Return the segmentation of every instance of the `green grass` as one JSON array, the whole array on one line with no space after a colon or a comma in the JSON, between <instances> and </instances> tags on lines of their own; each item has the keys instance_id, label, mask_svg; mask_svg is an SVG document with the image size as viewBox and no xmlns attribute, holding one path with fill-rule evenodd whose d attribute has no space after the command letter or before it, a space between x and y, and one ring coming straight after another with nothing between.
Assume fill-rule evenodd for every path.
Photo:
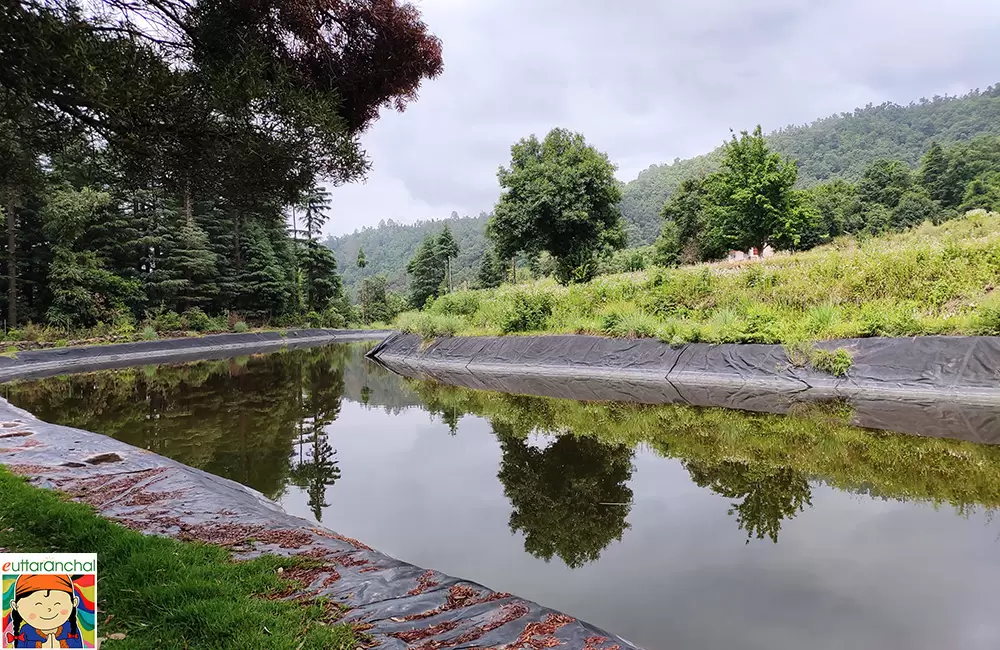
<instances>
[{"instance_id":1,"label":"green grass","mask_svg":"<svg viewBox=\"0 0 1000 650\"><path fill-rule=\"evenodd\" d=\"M841 377L846 375L853 363L853 359L849 351L843 348L839 348L832 351L821 349L817 349L812 352L810 356L810 364L818 370L830 373L838 377Z\"/></svg>"},{"instance_id":2,"label":"green grass","mask_svg":"<svg viewBox=\"0 0 1000 650\"><path fill-rule=\"evenodd\" d=\"M430 312L406 312L398 317L395 323L395 327L405 333L414 333L419 334L426 339L430 339L453 335L465 325L464 321L459 316Z\"/></svg>"},{"instance_id":3,"label":"green grass","mask_svg":"<svg viewBox=\"0 0 1000 650\"><path fill-rule=\"evenodd\" d=\"M234 562L223 548L143 535L99 517L87 506L65 501L55 492L32 487L20 478L0 468L0 546L19 552L97 552L98 558L99 636L125 632L125 640L104 642L107 648L174 648L298 650L354 648L357 644L351 626L331 622L338 610L333 604L321 601L309 604L267 599L287 588L289 583L278 576L277 568L294 566L294 560L267 555L248 562ZM110 615L114 616L107 625L99 625Z\"/></svg>"},{"instance_id":4,"label":"green grass","mask_svg":"<svg viewBox=\"0 0 1000 650\"><path fill-rule=\"evenodd\" d=\"M588 283L563 287L549 279L495 289L458 292L440 298L418 315L411 312L400 315L395 326L426 335L494 335L537 332L598 334L622 337L656 337L672 343L793 343L852 337L969 334L1000 335L1000 214L976 211L937 226L928 223L904 233L860 240L845 238L804 253L776 256L765 261L688 266L676 269L652 268L637 272L600 276ZM447 315L447 327L430 327L436 320Z\"/></svg>"}]
</instances>

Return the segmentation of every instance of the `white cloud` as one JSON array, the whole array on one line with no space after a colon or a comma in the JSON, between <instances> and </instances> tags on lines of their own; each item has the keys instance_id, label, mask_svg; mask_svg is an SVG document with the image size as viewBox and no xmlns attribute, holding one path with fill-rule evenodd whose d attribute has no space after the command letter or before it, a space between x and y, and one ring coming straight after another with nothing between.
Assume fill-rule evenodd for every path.
<instances>
[{"instance_id":1,"label":"white cloud","mask_svg":"<svg viewBox=\"0 0 1000 650\"><path fill-rule=\"evenodd\" d=\"M508 161L510 145L524 136L562 126L578 130L619 165L619 177L627 181L648 165L707 152L727 138L729 128L749 128L760 122L768 130L883 101L905 102L936 94L954 94L1000 81L992 52L1000 36L1000 4L994 0L880 0L761 0L750 4L741 0L633 0L621 3L591 0L426 0L418 4L430 28L444 43L445 73L422 87L420 99L401 114L387 111L362 139L375 165L367 184L334 189L337 211L327 230L338 235L389 217L403 222L490 210L497 196L496 169Z\"/></svg>"}]
</instances>

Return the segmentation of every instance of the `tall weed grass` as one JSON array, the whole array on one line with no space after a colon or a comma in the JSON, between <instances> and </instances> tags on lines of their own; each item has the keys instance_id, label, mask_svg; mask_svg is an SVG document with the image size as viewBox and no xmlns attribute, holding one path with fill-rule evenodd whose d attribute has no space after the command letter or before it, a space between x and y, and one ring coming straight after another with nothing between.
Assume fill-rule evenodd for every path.
<instances>
[{"instance_id":1,"label":"tall weed grass","mask_svg":"<svg viewBox=\"0 0 1000 650\"><path fill-rule=\"evenodd\" d=\"M562 287L550 279L496 289L460 292L437 299L425 313L450 317L447 330L461 334L506 334L532 332L589 333L625 337L657 337L668 342L753 343L785 343L836 338L946 334L1000 334L1000 296L993 293L1000 284L1000 214L976 211L937 226L927 223L904 233L862 240L843 238L811 251L745 263L700 265L671 269L652 267L642 271L597 277L589 283ZM396 327L413 318L405 315Z\"/></svg>"}]
</instances>

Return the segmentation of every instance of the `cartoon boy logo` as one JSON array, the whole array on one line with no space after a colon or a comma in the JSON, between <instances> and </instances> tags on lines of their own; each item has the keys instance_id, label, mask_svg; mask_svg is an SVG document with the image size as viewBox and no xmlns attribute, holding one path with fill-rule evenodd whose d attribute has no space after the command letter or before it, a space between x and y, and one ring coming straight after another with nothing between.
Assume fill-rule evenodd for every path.
<instances>
[{"instance_id":1,"label":"cartoon boy logo","mask_svg":"<svg viewBox=\"0 0 1000 650\"><path fill-rule=\"evenodd\" d=\"M84 648L77 620L77 610L81 599L76 595L71 577L67 575L51 574L21 574L15 584L11 615L13 631L6 634L7 647L18 648Z\"/></svg>"}]
</instances>

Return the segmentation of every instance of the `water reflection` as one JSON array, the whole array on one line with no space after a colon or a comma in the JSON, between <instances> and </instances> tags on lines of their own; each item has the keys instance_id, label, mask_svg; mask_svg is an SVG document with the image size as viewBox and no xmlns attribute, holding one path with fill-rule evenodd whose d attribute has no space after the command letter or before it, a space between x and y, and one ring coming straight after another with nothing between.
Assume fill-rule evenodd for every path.
<instances>
[{"instance_id":1,"label":"water reflection","mask_svg":"<svg viewBox=\"0 0 1000 650\"><path fill-rule=\"evenodd\" d=\"M679 459L694 484L730 500L728 513L747 539L777 542L783 525L812 505L812 491L818 480L843 490L888 498L953 504L963 515L978 507L995 508L1000 502L1000 448L863 430L845 424L852 413L842 404L814 406L791 416L737 413L721 409L594 403L477 391L402 378L362 359L367 346L354 343L226 360L117 370L6 385L7 399L44 419L100 432L247 485L278 499L292 486L304 493L309 511L318 521L330 513L329 491L343 476L337 452L338 422L345 400L395 416L415 406L440 419L452 436L459 432L463 416L485 418L500 447L498 478L510 506L509 529L524 538L524 550L546 561L556 557L573 569L597 561L606 547L626 534L632 503L633 456L638 445L646 445L662 456Z\"/></svg>"},{"instance_id":2,"label":"water reflection","mask_svg":"<svg viewBox=\"0 0 1000 650\"><path fill-rule=\"evenodd\" d=\"M630 510L633 494L626 484L632 476L632 448L619 444L604 444L593 438L580 438L570 435L560 436L543 448L529 445L527 439L519 436L507 424L493 423L493 432L501 442L502 458L498 475L512 508L509 523L511 531L523 533L525 551L548 562L556 555L571 569L599 559L602 550L614 540L620 540L628 526L625 519Z\"/></svg>"},{"instance_id":3,"label":"water reflection","mask_svg":"<svg viewBox=\"0 0 1000 650\"><path fill-rule=\"evenodd\" d=\"M338 418L345 389L345 369L362 351L345 345L326 348L173 366L144 367L48 379L6 386L7 398L46 420L99 432L252 487L272 498L279 497L290 482L307 490L317 518L321 517L326 487L333 484L341 474L326 429Z\"/></svg>"},{"instance_id":4,"label":"water reflection","mask_svg":"<svg viewBox=\"0 0 1000 650\"><path fill-rule=\"evenodd\" d=\"M728 514L735 517L739 529L747 533L747 545L753 539L769 538L776 544L783 520L792 518L807 506L811 506L811 488L804 475L789 467L774 468L735 461L726 460L716 463L709 463L701 461L686 461L684 465L696 485L709 488L714 492L728 498L741 500L732 503Z\"/></svg>"},{"instance_id":5,"label":"water reflection","mask_svg":"<svg viewBox=\"0 0 1000 650\"><path fill-rule=\"evenodd\" d=\"M1000 562L989 514L1000 504L1000 447L868 431L849 426L851 410L842 404L815 405L789 416L738 413L719 409L581 402L478 391L404 379L363 361L361 346L332 346L230 360L103 372L7 385L4 392L13 403L51 421L98 431L257 488L297 515L314 518L402 559L516 593L613 630L646 647L786 649L864 647L924 649L1000 647L1000 627L994 613Z\"/></svg>"}]
</instances>

